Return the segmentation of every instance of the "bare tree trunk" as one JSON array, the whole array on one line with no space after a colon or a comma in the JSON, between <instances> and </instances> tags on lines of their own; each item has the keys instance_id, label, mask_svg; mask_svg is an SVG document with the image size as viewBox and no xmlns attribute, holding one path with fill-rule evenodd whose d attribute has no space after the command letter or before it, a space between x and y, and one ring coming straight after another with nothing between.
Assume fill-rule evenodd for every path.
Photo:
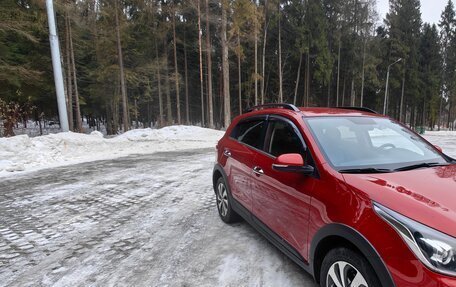
<instances>
[{"instance_id":1,"label":"bare tree trunk","mask_svg":"<svg viewBox=\"0 0 456 287\"><path fill-rule=\"evenodd\" d=\"M205 120L204 113L205 115L204 104L204 92L203 75L203 71L202 50L202 40L201 19L201 14L200 1L202 0L196 0L197 2L198 22L198 37L199 57L199 65L200 81L200 85L201 105L201 114L202 120L201 125L204 126L205 124Z\"/></svg>"},{"instance_id":2,"label":"bare tree trunk","mask_svg":"<svg viewBox=\"0 0 456 287\"><path fill-rule=\"evenodd\" d=\"M338 56L338 62L337 79L337 83L336 100L336 107L339 106L339 102L340 84L340 71L341 53L341 38L339 35L339 39Z\"/></svg>"},{"instance_id":3,"label":"bare tree trunk","mask_svg":"<svg viewBox=\"0 0 456 287\"><path fill-rule=\"evenodd\" d=\"M303 54L301 52L300 59L298 69L296 82L295 87L293 102L294 105L296 105L297 101L297 96L299 85L301 70L302 62L303 58Z\"/></svg>"},{"instance_id":4,"label":"bare tree trunk","mask_svg":"<svg viewBox=\"0 0 456 287\"><path fill-rule=\"evenodd\" d=\"M238 63L238 88L239 106L239 114L242 114L242 84L241 65L241 49L240 34L239 36L240 31L238 31L237 36L238 53L237 57Z\"/></svg>"},{"instance_id":5,"label":"bare tree trunk","mask_svg":"<svg viewBox=\"0 0 456 287\"><path fill-rule=\"evenodd\" d=\"M185 100L186 118L186 124L188 124L190 123L189 114L189 98L188 79L188 72L187 53L185 37L185 33L184 35L184 64L185 68L184 72L185 78Z\"/></svg>"},{"instance_id":6,"label":"bare tree trunk","mask_svg":"<svg viewBox=\"0 0 456 287\"><path fill-rule=\"evenodd\" d=\"M258 105L258 27L257 10L258 8L255 1L255 16L254 35L254 91L255 97L254 102L255 106Z\"/></svg>"},{"instance_id":7,"label":"bare tree trunk","mask_svg":"<svg viewBox=\"0 0 456 287\"><path fill-rule=\"evenodd\" d=\"M212 101L213 101L212 86L212 66L211 53L212 51L210 39L210 27L209 16L210 12L209 7L209 0L205 0L206 10L206 39L207 61L207 68L208 76L207 74L208 88L208 109L209 115L208 113L209 121L209 127L212 128L214 127L213 104ZM224 10L223 6L223 2L222 5L222 15ZM222 26L223 24L223 18L222 20ZM225 40L226 38L226 32L225 34ZM226 29L226 24L225 26L225 31ZM222 29L223 31L223 26ZM223 38L222 41L223 43Z\"/></svg>"},{"instance_id":8,"label":"bare tree trunk","mask_svg":"<svg viewBox=\"0 0 456 287\"><path fill-rule=\"evenodd\" d=\"M355 101L356 97L355 97L354 80L354 76L353 74L352 77L351 89L350 100L351 98L350 104L352 107L355 106ZM354 74L354 72L352 73Z\"/></svg>"},{"instance_id":9,"label":"bare tree trunk","mask_svg":"<svg viewBox=\"0 0 456 287\"><path fill-rule=\"evenodd\" d=\"M278 30L279 28L278 35L278 62L279 82L279 89L278 102L281 103L283 102L283 84L282 65L282 60L281 33L281 18L280 1L278 1L278 13L279 17L278 22Z\"/></svg>"},{"instance_id":10,"label":"bare tree trunk","mask_svg":"<svg viewBox=\"0 0 456 287\"><path fill-rule=\"evenodd\" d=\"M444 97L440 96L439 112L438 127L438 131L440 131L442 123L442 110L443 102L443 98Z\"/></svg>"},{"instance_id":11,"label":"bare tree trunk","mask_svg":"<svg viewBox=\"0 0 456 287\"><path fill-rule=\"evenodd\" d=\"M268 0L265 0L264 7L264 11L265 23L264 28L263 43L262 62L262 72L261 91L261 104L264 104L265 96L265 83L266 79L265 74L266 51L267 35L268 26L269 24L267 18L267 12Z\"/></svg>"},{"instance_id":12,"label":"bare tree trunk","mask_svg":"<svg viewBox=\"0 0 456 287\"><path fill-rule=\"evenodd\" d=\"M82 132L82 122L80 108L79 97L77 79L76 69L75 62L74 52L72 36L71 22L68 20L69 37L70 47L71 60L72 70L74 85L74 89L75 93L74 97L75 101L75 110L76 128L78 132Z\"/></svg>"},{"instance_id":13,"label":"bare tree trunk","mask_svg":"<svg viewBox=\"0 0 456 287\"><path fill-rule=\"evenodd\" d=\"M307 54L307 64L306 81L306 102L305 106L307 107L309 106L310 92L310 50Z\"/></svg>"},{"instance_id":14,"label":"bare tree trunk","mask_svg":"<svg viewBox=\"0 0 456 287\"><path fill-rule=\"evenodd\" d=\"M168 49L166 37L165 35L164 44L165 66L165 87L166 101L167 117L167 121L169 125L173 122L172 115L171 101L170 90L169 76L168 59Z\"/></svg>"},{"instance_id":15,"label":"bare tree trunk","mask_svg":"<svg viewBox=\"0 0 456 287\"><path fill-rule=\"evenodd\" d=\"M70 131L74 131L73 110L73 99L72 76L72 71L70 47L70 37L69 24L70 22L68 12L66 14L66 49L67 75L67 96L68 100L67 104L68 108L69 127Z\"/></svg>"},{"instance_id":16,"label":"bare tree trunk","mask_svg":"<svg viewBox=\"0 0 456 287\"><path fill-rule=\"evenodd\" d=\"M138 117L138 114L137 99L135 95L134 100L134 104L135 120L135 128L137 129L139 128L138 119L139 121Z\"/></svg>"},{"instance_id":17,"label":"bare tree trunk","mask_svg":"<svg viewBox=\"0 0 456 287\"><path fill-rule=\"evenodd\" d=\"M222 9L221 26L221 34L222 56L222 60L223 82L223 88L224 110L224 127L227 128L231 121L230 93L229 78L229 67L227 35L227 5L228 5L226 0L222 0L221 11Z\"/></svg>"},{"instance_id":18,"label":"bare tree trunk","mask_svg":"<svg viewBox=\"0 0 456 287\"><path fill-rule=\"evenodd\" d=\"M174 58L175 78L176 98L177 118L177 122L180 126L181 122L180 101L179 86L179 75L177 61L177 44L176 37L175 16L175 12L173 8L172 28L173 26L173 46Z\"/></svg>"},{"instance_id":19,"label":"bare tree trunk","mask_svg":"<svg viewBox=\"0 0 456 287\"><path fill-rule=\"evenodd\" d=\"M331 90L332 80L333 78L332 73L331 71L331 74L328 85L327 98L327 107L330 107Z\"/></svg>"},{"instance_id":20,"label":"bare tree trunk","mask_svg":"<svg viewBox=\"0 0 456 287\"><path fill-rule=\"evenodd\" d=\"M162 95L161 86L161 82L160 63L158 53L158 45L156 40L155 43L156 52L157 72L157 84L158 88L159 106L159 126L162 126L164 123L163 99Z\"/></svg>"},{"instance_id":21,"label":"bare tree trunk","mask_svg":"<svg viewBox=\"0 0 456 287\"><path fill-rule=\"evenodd\" d=\"M345 94L346 84L346 80L344 77L343 83L342 98L342 107L345 106Z\"/></svg>"},{"instance_id":22,"label":"bare tree trunk","mask_svg":"<svg viewBox=\"0 0 456 287\"><path fill-rule=\"evenodd\" d=\"M127 103L127 94L125 78L123 61L122 50L120 35L120 27L118 11L117 1L115 1L115 16L116 34L118 57L120 72L121 93L122 99L123 124L124 132L128 130L129 130L128 112Z\"/></svg>"}]
</instances>

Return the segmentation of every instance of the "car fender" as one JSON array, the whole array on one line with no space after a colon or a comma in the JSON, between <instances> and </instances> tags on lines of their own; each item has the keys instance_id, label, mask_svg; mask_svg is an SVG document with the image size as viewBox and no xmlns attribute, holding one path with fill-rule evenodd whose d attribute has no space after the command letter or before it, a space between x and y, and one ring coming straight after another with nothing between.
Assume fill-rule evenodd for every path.
<instances>
[{"instance_id":1,"label":"car fender","mask_svg":"<svg viewBox=\"0 0 456 287\"><path fill-rule=\"evenodd\" d=\"M372 245L363 235L353 228L344 224L332 223L321 228L315 235L312 240L310 250L310 260L314 277L318 280L316 272L319 268L319 266L315 266L315 257L320 244L326 239L330 237L341 237L355 246L369 262L374 269L383 287L388 287L395 286L392 277L380 255Z\"/></svg>"}]
</instances>

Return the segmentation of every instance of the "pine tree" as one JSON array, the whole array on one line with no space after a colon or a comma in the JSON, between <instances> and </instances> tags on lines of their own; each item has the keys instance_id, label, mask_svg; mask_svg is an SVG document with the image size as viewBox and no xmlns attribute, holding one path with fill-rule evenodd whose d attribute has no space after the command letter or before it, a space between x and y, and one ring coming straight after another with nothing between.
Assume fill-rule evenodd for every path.
<instances>
[{"instance_id":1,"label":"pine tree","mask_svg":"<svg viewBox=\"0 0 456 287\"><path fill-rule=\"evenodd\" d=\"M389 38L388 40L389 52L388 58L386 59L387 65L391 64L398 59L402 59L402 63L394 65L391 69L389 99L388 103L392 103L392 113L388 114L398 117L399 115L400 102L402 89L401 88L403 83L405 87L404 96L404 100L410 108L411 112L415 110L417 101L421 96L421 91L419 88L419 44L422 24L419 0L392 0L390 3L390 10L385 21L387 26ZM418 115L412 112L414 119L416 119ZM401 80L405 74L405 81Z\"/></svg>"},{"instance_id":2,"label":"pine tree","mask_svg":"<svg viewBox=\"0 0 456 287\"><path fill-rule=\"evenodd\" d=\"M456 96L456 83L455 85L456 77L456 14L454 5L452 0L449 0L447 5L442 13L441 20L439 24L440 30L440 37L443 60L443 90L445 94L445 98L448 103L447 107L448 114L447 123L449 127L453 119L452 112ZM441 114L443 106L439 109Z\"/></svg>"}]
</instances>

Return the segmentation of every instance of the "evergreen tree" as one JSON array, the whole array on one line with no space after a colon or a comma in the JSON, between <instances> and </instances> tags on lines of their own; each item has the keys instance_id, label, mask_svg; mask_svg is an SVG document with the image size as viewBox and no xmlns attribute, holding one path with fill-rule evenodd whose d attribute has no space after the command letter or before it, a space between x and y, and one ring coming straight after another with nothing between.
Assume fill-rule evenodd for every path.
<instances>
[{"instance_id":1,"label":"evergreen tree","mask_svg":"<svg viewBox=\"0 0 456 287\"><path fill-rule=\"evenodd\" d=\"M448 127L454 118L452 114L455 100L456 98L456 53L456 17L455 8L452 0L449 0L447 5L442 13L441 20L439 24L440 30L440 37L443 60L443 76L442 74L443 82L443 89L445 96L445 100L447 103L445 106L440 108L440 114L442 114L442 110L444 107L448 115Z\"/></svg>"},{"instance_id":2,"label":"evergreen tree","mask_svg":"<svg viewBox=\"0 0 456 287\"><path fill-rule=\"evenodd\" d=\"M416 122L417 114L421 107L417 102L421 96L421 91L419 87L419 46L422 24L419 0L392 0L390 3L390 10L386 18L386 23L388 31L389 56L385 59L388 65L400 58L402 62L392 67L390 81L389 101L388 114L397 117L400 115L400 104L402 96L402 86L404 86L404 101L412 113L413 118L412 124Z\"/></svg>"}]
</instances>

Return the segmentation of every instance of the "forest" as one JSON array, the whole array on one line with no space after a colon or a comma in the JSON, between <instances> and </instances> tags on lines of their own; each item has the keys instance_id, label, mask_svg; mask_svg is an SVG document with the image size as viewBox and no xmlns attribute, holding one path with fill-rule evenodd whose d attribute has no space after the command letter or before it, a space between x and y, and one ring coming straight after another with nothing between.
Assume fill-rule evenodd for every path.
<instances>
[{"instance_id":1,"label":"forest","mask_svg":"<svg viewBox=\"0 0 456 287\"><path fill-rule=\"evenodd\" d=\"M449 0L438 24L431 24L422 22L420 0L390 0L390 9L385 19L379 19L375 0L113 0L54 0L70 130L84 133L83 122L98 130L103 125L109 135L139 127L157 127L175 124L191 124L214 128L226 128L232 119L251 106L266 103L286 102L305 107L365 106L384 113L413 127L424 126L434 129L452 128L456 115L456 14L453 2ZM22 122L58 119L45 0L0 0L0 114L5 136L14 135L13 127ZM388 91L385 85L388 73Z\"/></svg>"}]
</instances>

